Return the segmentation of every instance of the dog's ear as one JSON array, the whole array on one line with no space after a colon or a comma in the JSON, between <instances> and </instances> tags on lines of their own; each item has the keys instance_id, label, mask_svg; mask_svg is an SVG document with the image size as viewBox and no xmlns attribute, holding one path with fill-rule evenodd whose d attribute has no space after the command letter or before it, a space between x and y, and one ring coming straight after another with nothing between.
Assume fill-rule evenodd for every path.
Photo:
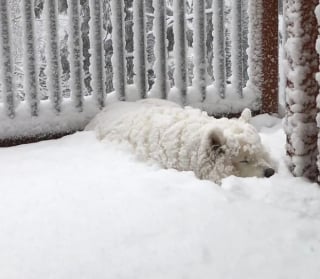
<instances>
[{"instance_id":1,"label":"dog's ear","mask_svg":"<svg viewBox=\"0 0 320 279\"><path fill-rule=\"evenodd\" d=\"M208 135L208 143L211 150L215 151L219 149L225 142L225 138L221 129L217 128L216 128L212 130L211 130Z\"/></svg>"},{"instance_id":2,"label":"dog's ear","mask_svg":"<svg viewBox=\"0 0 320 279\"><path fill-rule=\"evenodd\" d=\"M248 123L252 116L251 111L250 109L246 108L242 111L240 118L238 119L244 122Z\"/></svg>"}]
</instances>

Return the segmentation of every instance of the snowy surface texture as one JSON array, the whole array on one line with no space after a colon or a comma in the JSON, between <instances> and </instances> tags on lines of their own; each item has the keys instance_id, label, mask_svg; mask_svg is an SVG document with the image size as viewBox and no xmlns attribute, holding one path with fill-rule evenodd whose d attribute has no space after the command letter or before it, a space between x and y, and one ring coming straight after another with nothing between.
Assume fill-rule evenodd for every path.
<instances>
[{"instance_id":1,"label":"snowy surface texture","mask_svg":"<svg viewBox=\"0 0 320 279\"><path fill-rule=\"evenodd\" d=\"M0 149L0 168L2 172L0 190L0 279L41 278L77 279L124 278L212 279L285 278L318 279L320 272L320 188L300 178L293 178L284 165L284 151L285 137L279 120L264 115L253 119L265 144L270 147L272 154L279 162L279 173L268 179L230 177L222 181L221 187L211 182L198 180L191 172L179 172L171 169L164 170L155 165L148 165L138 161L126 150L119 146L103 144L97 141L93 132L82 132L57 140L9 148Z\"/></svg>"}]
</instances>

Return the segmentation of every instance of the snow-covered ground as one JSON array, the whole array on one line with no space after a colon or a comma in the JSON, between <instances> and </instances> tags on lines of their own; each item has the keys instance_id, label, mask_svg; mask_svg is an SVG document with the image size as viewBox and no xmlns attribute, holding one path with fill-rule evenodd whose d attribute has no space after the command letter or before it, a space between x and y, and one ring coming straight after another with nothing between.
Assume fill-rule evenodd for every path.
<instances>
[{"instance_id":1,"label":"snow-covered ground","mask_svg":"<svg viewBox=\"0 0 320 279\"><path fill-rule=\"evenodd\" d=\"M261 278L274 279L279 278L318 279L320 275L320 188L315 184L291 176L284 165L285 137L281 127L281 121L267 116L260 116L252 120L259 130L263 140L279 163L279 172L269 179L228 177L220 187L211 182L198 180L192 173L161 169L157 166L138 161L126 148L96 141L93 132L79 132L61 139L14 147L0 149L1 184L0 189L0 279L41 279L45 278L66 279L134 278L161 279L198 278L241 279Z\"/></svg>"}]
</instances>

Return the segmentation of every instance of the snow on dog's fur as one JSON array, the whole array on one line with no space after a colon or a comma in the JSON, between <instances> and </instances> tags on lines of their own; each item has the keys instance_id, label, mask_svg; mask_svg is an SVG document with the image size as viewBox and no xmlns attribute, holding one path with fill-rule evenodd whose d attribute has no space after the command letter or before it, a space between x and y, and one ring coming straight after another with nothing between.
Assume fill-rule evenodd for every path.
<instances>
[{"instance_id":1,"label":"snow on dog's fur","mask_svg":"<svg viewBox=\"0 0 320 279\"><path fill-rule=\"evenodd\" d=\"M95 130L99 139L107 139L111 141L130 143L138 156L144 159L151 159L159 163L165 168L172 168L182 171L193 171L197 177L218 182L223 178L232 175L244 177L254 176L261 177L268 177L274 174L271 160L261 143L259 135L253 126L247 123L251 116L250 110L245 109L239 119L230 119L224 118L218 119L208 116L207 113L190 107L182 108L176 104L168 101L153 99L148 99L136 102L120 102L109 105L101 112L87 125L86 130Z\"/></svg>"}]
</instances>

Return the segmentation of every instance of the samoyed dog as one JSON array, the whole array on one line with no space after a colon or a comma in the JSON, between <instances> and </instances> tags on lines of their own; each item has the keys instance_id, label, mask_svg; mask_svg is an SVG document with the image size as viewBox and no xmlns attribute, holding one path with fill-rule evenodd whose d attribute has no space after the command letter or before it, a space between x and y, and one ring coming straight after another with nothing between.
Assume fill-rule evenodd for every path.
<instances>
[{"instance_id":1,"label":"samoyed dog","mask_svg":"<svg viewBox=\"0 0 320 279\"><path fill-rule=\"evenodd\" d=\"M224 178L231 175L242 177L271 177L275 172L272 161L262 144L259 135L253 126L248 123L251 116L251 111L246 108L238 119L229 119L225 118L217 119L200 110L189 107L183 108L173 102L157 99L147 99L135 102L119 102L108 105L86 126L85 130L95 130L98 140L106 139L113 142L128 142L138 157L144 160L151 160L155 161L165 168L172 168L182 171L193 171L198 178L205 179L218 183Z\"/></svg>"}]
</instances>

